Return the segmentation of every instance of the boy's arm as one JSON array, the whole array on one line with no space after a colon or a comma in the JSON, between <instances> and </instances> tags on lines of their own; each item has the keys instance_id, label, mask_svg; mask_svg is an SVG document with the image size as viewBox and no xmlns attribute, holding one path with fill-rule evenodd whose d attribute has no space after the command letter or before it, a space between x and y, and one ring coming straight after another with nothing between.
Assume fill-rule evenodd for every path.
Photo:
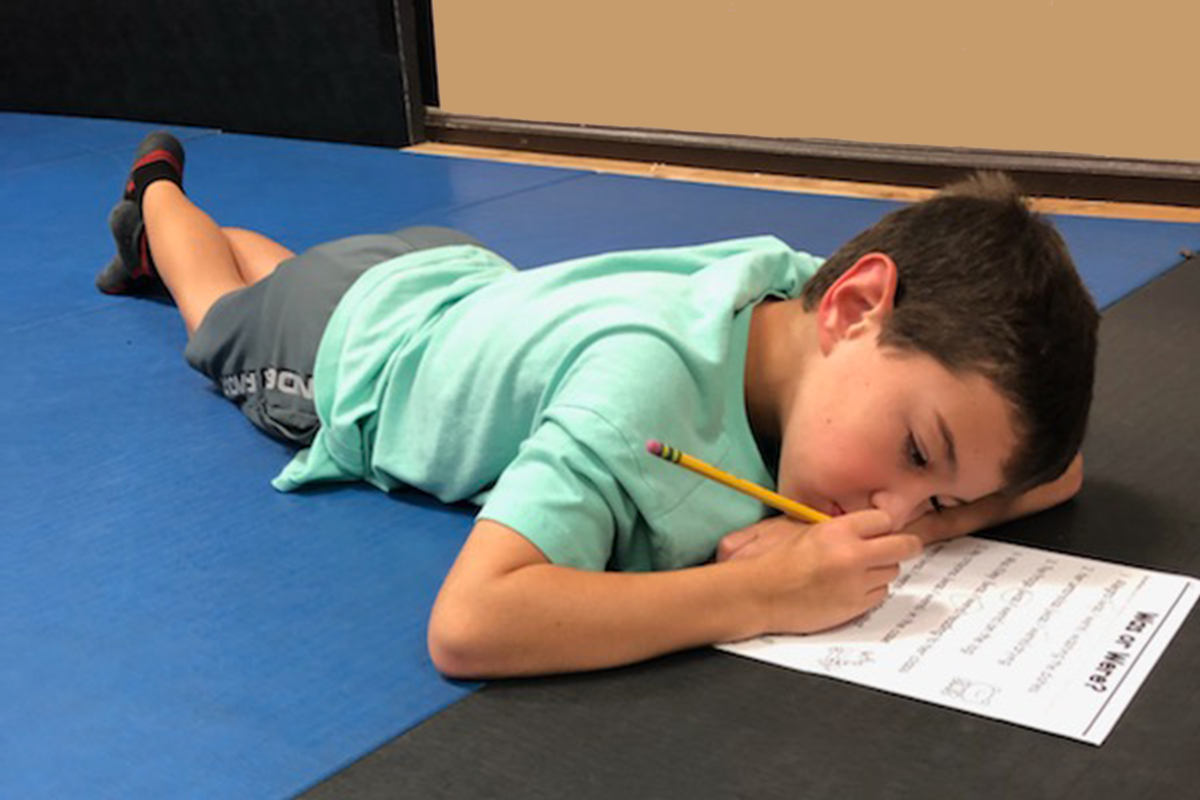
<instances>
[{"instance_id":1,"label":"boy's arm","mask_svg":"<svg viewBox=\"0 0 1200 800\"><path fill-rule=\"evenodd\" d=\"M993 495L967 505L946 510L939 514L928 513L907 527L908 532L918 535L925 545L971 533L1056 506L1074 497L1083 485L1083 458L1079 453L1064 474L1054 481L1038 486L1016 497Z\"/></svg>"},{"instance_id":2,"label":"boy's arm","mask_svg":"<svg viewBox=\"0 0 1200 800\"><path fill-rule=\"evenodd\" d=\"M479 520L440 591L430 620L429 649L437 669L453 677L495 677L586 670L627 664L681 649L751 637L768 631L801 632L824 629L857 616L885 599L888 584L898 573L898 562L917 554L921 545L915 536L890 533L891 523L882 512L863 512L812 528L806 536L788 537L759 557L665 572L643 573L590 572L550 564L536 547L514 530L490 520Z\"/></svg>"},{"instance_id":3,"label":"boy's arm","mask_svg":"<svg viewBox=\"0 0 1200 800\"><path fill-rule=\"evenodd\" d=\"M1038 512L1060 504L1074 497L1082 487L1083 465L1082 455L1077 455L1065 473L1057 479L1015 497L992 495L970 504L946 510L938 514L928 513L906 526L905 531L915 535L926 545L976 532L1001 523ZM716 560L720 562L755 556L764 549L775 546L779 538L794 535L798 529L791 527L780 528L765 524L732 533L722 539L717 549Z\"/></svg>"}]
</instances>

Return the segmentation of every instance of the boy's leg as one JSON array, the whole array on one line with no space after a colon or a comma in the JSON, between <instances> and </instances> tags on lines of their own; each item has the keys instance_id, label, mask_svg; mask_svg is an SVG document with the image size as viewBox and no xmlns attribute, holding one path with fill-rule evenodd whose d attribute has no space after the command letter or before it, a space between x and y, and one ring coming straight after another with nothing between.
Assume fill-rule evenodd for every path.
<instances>
[{"instance_id":1,"label":"boy's leg","mask_svg":"<svg viewBox=\"0 0 1200 800\"><path fill-rule=\"evenodd\" d=\"M182 144L168 132L160 131L147 135L138 148L122 198L108 218L117 246L117 256L97 275L97 288L108 294L151 294L165 286L177 303L190 337L216 299L257 282L272 272L281 261L293 255L290 250L251 230L221 229L183 194L182 185L185 156Z\"/></svg>"},{"instance_id":2,"label":"boy's leg","mask_svg":"<svg viewBox=\"0 0 1200 800\"><path fill-rule=\"evenodd\" d=\"M247 285L253 285L272 273L283 260L294 257L295 253L277 242L259 233L243 229L226 227L221 229L228 241L236 259L239 271Z\"/></svg>"},{"instance_id":3,"label":"boy's leg","mask_svg":"<svg viewBox=\"0 0 1200 800\"><path fill-rule=\"evenodd\" d=\"M142 214L147 238L155 269L176 302L189 335L193 334L212 305L223 296L246 286L229 241L212 219L188 199L178 185L161 179L146 187L142 200Z\"/></svg>"}]
</instances>

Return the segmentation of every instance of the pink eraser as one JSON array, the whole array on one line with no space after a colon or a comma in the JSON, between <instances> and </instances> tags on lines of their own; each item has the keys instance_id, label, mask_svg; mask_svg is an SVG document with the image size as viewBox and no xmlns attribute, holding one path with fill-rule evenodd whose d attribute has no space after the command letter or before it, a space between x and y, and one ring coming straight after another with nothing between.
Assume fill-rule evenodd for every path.
<instances>
[{"instance_id":1,"label":"pink eraser","mask_svg":"<svg viewBox=\"0 0 1200 800\"><path fill-rule=\"evenodd\" d=\"M661 456L663 451L663 444L657 440L647 440L646 447L647 451L653 455L657 456Z\"/></svg>"}]
</instances>

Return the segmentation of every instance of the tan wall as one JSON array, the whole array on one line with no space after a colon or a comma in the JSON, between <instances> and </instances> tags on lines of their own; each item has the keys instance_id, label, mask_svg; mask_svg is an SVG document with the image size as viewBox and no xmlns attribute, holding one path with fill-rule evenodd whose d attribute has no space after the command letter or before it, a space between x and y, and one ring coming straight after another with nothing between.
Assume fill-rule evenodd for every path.
<instances>
[{"instance_id":1,"label":"tan wall","mask_svg":"<svg viewBox=\"0 0 1200 800\"><path fill-rule=\"evenodd\" d=\"M752 135L1080 153L1121 157L1200 161L1200 84L1197 80L1200 3L1190 0L832 0L819 3L778 0L617 0L433 0L441 109L452 112L523 119Z\"/></svg>"}]
</instances>

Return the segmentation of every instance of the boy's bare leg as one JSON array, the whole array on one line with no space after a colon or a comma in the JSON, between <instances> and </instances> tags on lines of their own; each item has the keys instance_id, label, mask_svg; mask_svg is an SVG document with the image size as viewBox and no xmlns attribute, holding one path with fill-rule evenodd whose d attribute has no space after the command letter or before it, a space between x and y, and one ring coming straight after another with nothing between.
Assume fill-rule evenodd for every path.
<instances>
[{"instance_id":1,"label":"boy's bare leg","mask_svg":"<svg viewBox=\"0 0 1200 800\"><path fill-rule=\"evenodd\" d=\"M146 188L142 201L142 214L155 268L174 299L190 336L194 333L213 304L227 293L243 288L269 274L282 259L292 255L287 249L258 234L248 231L239 231L230 236L196 205L172 181L155 181Z\"/></svg>"},{"instance_id":2,"label":"boy's bare leg","mask_svg":"<svg viewBox=\"0 0 1200 800\"><path fill-rule=\"evenodd\" d=\"M292 251L275 241L257 232L244 229L226 227L221 229L228 241L236 259L238 268L244 281L249 285L256 283L272 273L282 261L295 255Z\"/></svg>"}]
</instances>

